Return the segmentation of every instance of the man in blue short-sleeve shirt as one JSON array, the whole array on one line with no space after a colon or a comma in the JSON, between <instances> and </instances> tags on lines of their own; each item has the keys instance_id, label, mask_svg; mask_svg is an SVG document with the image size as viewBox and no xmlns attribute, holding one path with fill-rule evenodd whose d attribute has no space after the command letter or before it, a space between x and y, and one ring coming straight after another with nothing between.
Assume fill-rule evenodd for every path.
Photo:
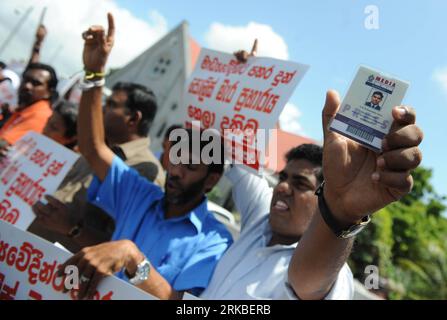
<instances>
[{"instance_id":1,"label":"man in blue short-sleeve shirt","mask_svg":"<svg viewBox=\"0 0 447 320\"><path fill-rule=\"evenodd\" d=\"M197 295L206 288L218 261L232 242L231 235L207 210L206 194L216 185L223 173L223 151L209 156L219 156L209 164L205 164L200 160L195 162L197 154L184 152L188 159L178 164L168 163L165 194L160 188L142 178L119 159L105 143L102 109L102 88L105 65L114 41L114 25L113 16L108 14L109 28L107 35L101 26L94 26L83 33L84 43L83 59L87 77L80 103L78 121L78 135L79 149L88 162L96 176L89 189L89 199L116 218L116 227L112 241L83 249L65 262L60 271L62 273L68 265L77 266L79 274L79 289L77 295L79 299L94 297L98 283L106 276L116 274L141 289L161 299L179 299L187 291ZM140 111L133 112L127 109L124 102L126 97L115 96L113 108L114 116L109 118L117 126L124 125L129 126L129 134L137 134L138 130L137 124L142 116ZM180 141L193 144L193 132L180 129L187 136ZM134 104L147 93L143 91L134 97ZM207 146L200 143L200 152Z\"/></svg>"},{"instance_id":2,"label":"man in blue short-sleeve shirt","mask_svg":"<svg viewBox=\"0 0 447 320\"><path fill-rule=\"evenodd\" d=\"M165 219L164 202L164 191L156 185L143 178L133 169L127 166L119 157L115 156L106 178L101 184L98 178L94 179L89 189L89 201L105 210L114 218L116 227L111 241L128 239L133 241L162 276L178 291L189 290L194 294L199 294L207 285L217 262L231 243L231 236L222 224L208 211L206 197L193 209L184 215L175 218ZM122 271L117 275L124 279L128 279Z\"/></svg>"}]
</instances>

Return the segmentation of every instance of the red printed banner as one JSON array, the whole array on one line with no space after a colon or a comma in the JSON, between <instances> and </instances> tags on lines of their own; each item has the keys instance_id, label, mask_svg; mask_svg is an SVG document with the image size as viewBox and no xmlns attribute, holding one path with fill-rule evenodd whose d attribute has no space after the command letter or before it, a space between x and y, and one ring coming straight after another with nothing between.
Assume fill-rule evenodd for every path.
<instances>
[{"instance_id":1,"label":"red printed banner","mask_svg":"<svg viewBox=\"0 0 447 320\"><path fill-rule=\"evenodd\" d=\"M65 286L64 278L56 276L56 271L72 254L55 246L51 243L32 234L21 230L6 222L0 220L0 300L73 300L76 296L76 290L72 290L67 293L63 293ZM154 300L154 297L135 287L115 277L111 276L102 280L93 299L100 300Z\"/></svg>"},{"instance_id":2,"label":"red printed banner","mask_svg":"<svg viewBox=\"0 0 447 320\"><path fill-rule=\"evenodd\" d=\"M226 158L234 163L243 163L248 170L260 172L263 166L262 158L265 154L269 136L269 130L274 129L279 116L294 90L307 71L308 66L292 62L279 60L271 58L252 57L248 59L247 63L239 63L233 55L203 48L195 68L186 85L184 116L186 127L200 123L202 129L214 128L224 136L227 146L234 146L226 150Z\"/></svg>"},{"instance_id":3,"label":"red printed banner","mask_svg":"<svg viewBox=\"0 0 447 320\"><path fill-rule=\"evenodd\" d=\"M61 182L79 156L70 150L48 138L34 132L29 132L13 146L8 155L0 160L0 220L8 222L25 231L36 216L32 212L31 206L37 201L42 199L45 194L50 194L54 193Z\"/></svg>"}]
</instances>

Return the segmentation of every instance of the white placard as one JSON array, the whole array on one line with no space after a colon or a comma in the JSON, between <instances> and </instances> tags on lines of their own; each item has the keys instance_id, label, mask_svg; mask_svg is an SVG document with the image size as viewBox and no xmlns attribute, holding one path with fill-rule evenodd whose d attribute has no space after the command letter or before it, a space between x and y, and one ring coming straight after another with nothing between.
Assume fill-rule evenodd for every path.
<instances>
[{"instance_id":1,"label":"white placard","mask_svg":"<svg viewBox=\"0 0 447 320\"><path fill-rule=\"evenodd\" d=\"M51 243L28 232L23 231L8 223L0 221L0 300L73 300L76 296L76 289L63 294L64 285L63 278L55 276L57 269L71 256L69 252L62 250ZM111 275L101 281L94 296L94 300L154 300L154 297L139 289Z\"/></svg>"},{"instance_id":2,"label":"white placard","mask_svg":"<svg viewBox=\"0 0 447 320\"><path fill-rule=\"evenodd\" d=\"M235 163L243 163L245 168L257 172L262 170L265 153L269 135L269 130L275 128L279 116L294 90L308 69L306 65L270 58L250 57L246 63L239 63L233 55L203 48L194 70L186 85L184 116L186 126L192 126L196 120L202 129L213 128L219 131L225 138L227 159ZM231 148L231 139L234 143Z\"/></svg>"},{"instance_id":3,"label":"white placard","mask_svg":"<svg viewBox=\"0 0 447 320\"><path fill-rule=\"evenodd\" d=\"M27 229L35 217L31 207L35 202L42 199L45 194L53 194L79 156L79 155L50 139L34 132L30 132L20 139L12 148L6 157L0 161L0 220L8 222L23 230Z\"/></svg>"}]
</instances>

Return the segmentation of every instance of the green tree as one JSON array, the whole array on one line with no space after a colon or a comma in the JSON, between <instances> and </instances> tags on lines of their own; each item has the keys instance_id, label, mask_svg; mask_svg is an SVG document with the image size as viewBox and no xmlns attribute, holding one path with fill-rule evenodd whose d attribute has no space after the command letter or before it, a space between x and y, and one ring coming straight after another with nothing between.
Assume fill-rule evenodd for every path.
<instances>
[{"instance_id":1,"label":"green tree","mask_svg":"<svg viewBox=\"0 0 447 320\"><path fill-rule=\"evenodd\" d=\"M413 171L414 185L412 192L399 201L390 205L374 215L371 226L357 238L353 253L350 259L350 264L356 278L363 280L366 275L363 272L365 267L372 264L379 267L380 276L388 281L389 299L447 299L447 220L442 214L446 208L442 201L446 199L437 194L430 182L432 171L424 168L419 168Z\"/></svg>"}]
</instances>

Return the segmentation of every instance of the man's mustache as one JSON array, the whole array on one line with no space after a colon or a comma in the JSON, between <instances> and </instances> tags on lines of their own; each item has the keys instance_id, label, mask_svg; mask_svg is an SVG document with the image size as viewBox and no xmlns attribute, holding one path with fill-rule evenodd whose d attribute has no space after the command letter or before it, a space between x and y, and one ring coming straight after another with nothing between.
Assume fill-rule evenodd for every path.
<instances>
[{"instance_id":1,"label":"man's mustache","mask_svg":"<svg viewBox=\"0 0 447 320\"><path fill-rule=\"evenodd\" d=\"M182 187L180 183L180 178L175 176L174 177L170 176L167 177L167 182L171 184L176 188L180 188Z\"/></svg>"}]
</instances>

